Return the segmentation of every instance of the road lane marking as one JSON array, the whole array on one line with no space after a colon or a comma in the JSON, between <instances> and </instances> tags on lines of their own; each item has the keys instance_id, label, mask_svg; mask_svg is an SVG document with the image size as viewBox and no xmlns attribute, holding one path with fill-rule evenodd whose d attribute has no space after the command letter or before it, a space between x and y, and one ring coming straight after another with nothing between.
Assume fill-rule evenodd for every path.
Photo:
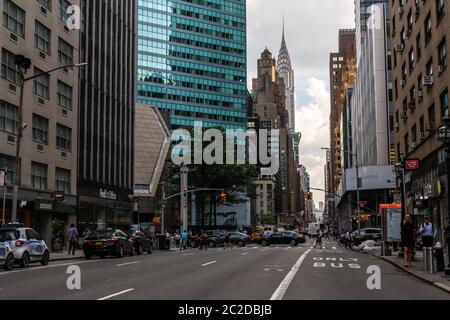
<instances>
[{"instance_id":1,"label":"road lane marking","mask_svg":"<svg viewBox=\"0 0 450 320\"><path fill-rule=\"evenodd\" d=\"M186 254L182 254L182 256L190 256L195 255L193 253L190 253Z\"/></svg>"},{"instance_id":2,"label":"road lane marking","mask_svg":"<svg viewBox=\"0 0 450 320\"><path fill-rule=\"evenodd\" d=\"M96 299L99 301L101 301L106 300L123 294L136 290L133 288L129 289L110 295L102 298Z\"/></svg>"},{"instance_id":3,"label":"road lane marking","mask_svg":"<svg viewBox=\"0 0 450 320\"><path fill-rule=\"evenodd\" d=\"M241 256L248 255L250 253L242 253Z\"/></svg>"},{"instance_id":4,"label":"road lane marking","mask_svg":"<svg viewBox=\"0 0 450 320\"><path fill-rule=\"evenodd\" d=\"M216 261L212 261L201 265L203 267L216 263L218 262Z\"/></svg>"},{"instance_id":5,"label":"road lane marking","mask_svg":"<svg viewBox=\"0 0 450 320\"><path fill-rule=\"evenodd\" d=\"M289 248L285 248L284 251L287 251L291 249L291 247L287 247Z\"/></svg>"},{"instance_id":6,"label":"road lane marking","mask_svg":"<svg viewBox=\"0 0 450 320\"><path fill-rule=\"evenodd\" d=\"M270 300L282 300L286 292L295 276L307 255L311 252L311 248L304 253L302 255L295 264L280 284L279 286L273 294Z\"/></svg>"},{"instance_id":7,"label":"road lane marking","mask_svg":"<svg viewBox=\"0 0 450 320\"><path fill-rule=\"evenodd\" d=\"M336 247L332 247L333 250L337 250L337 248Z\"/></svg>"},{"instance_id":8,"label":"road lane marking","mask_svg":"<svg viewBox=\"0 0 450 320\"><path fill-rule=\"evenodd\" d=\"M73 265L77 265L81 264L98 262L105 261L103 260L83 261L82 261L77 260L70 263L66 263L62 264L52 265L37 267L29 267L28 269L20 270L15 270L6 272L2 272L1 271L0 276L4 275L8 275L16 273L28 272L46 269L60 267L68 266Z\"/></svg>"},{"instance_id":9,"label":"road lane marking","mask_svg":"<svg viewBox=\"0 0 450 320\"><path fill-rule=\"evenodd\" d=\"M137 264L141 263L138 261L134 261L136 262L132 262L120 264L116 265L116 267L126 266L127 265Z\"/></svg>"}]
</instances>

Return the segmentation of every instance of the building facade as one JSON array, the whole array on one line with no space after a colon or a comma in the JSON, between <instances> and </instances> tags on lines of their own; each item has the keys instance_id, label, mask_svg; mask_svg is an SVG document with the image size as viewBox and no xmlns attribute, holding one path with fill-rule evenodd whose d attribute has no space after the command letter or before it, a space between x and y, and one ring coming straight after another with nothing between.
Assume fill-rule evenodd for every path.
<instances>
[{"instance_id":1,"label":"building facade","mask_svg":"<svg viewBox=\"0 0 450 320\"><path fill-rule=\"evenodd\" d=\"M79 146L78 192L79 196L79 226L81 230L88 226L92 229L108 227L127 228L132 224L132 203L130 199L133 194L134 132L134 112L136 84L135 78L136 66L135 50L136 46L136 2L132 0L101 0L95 1L81 0L81 10L84 17L81 32L80 54L81 60L87 62L88 66L80 75Z\"/></svg>"},{"instance_id":2,"label":"building facade","mask_svg":"<svg viewBox=\"0 0 450 320\"><path fill-rule=\"evenodd\" d=\"M236 0L189 1L183 0L165 1L157 0L138 0L138 42L137 53L138 103L149 104L170 112L171 127L192 127L195 121L202 121L204 127L223 127L227 129L245 129L247 120L247 89L246 84L247 74L246 51L246 0Z\"/></svg>"},{"instance_id":3,"label":"building facade","mask_svg":"<svg viewBox=\"0 0 450 320\"><path fill-rule=\"evenodd\" d=\"M449 182L446 174L445 163L446 156L441 143L437 140L436 130L440 125L443 118L448 116L448 88L450 81L449 71L447 67L447 54L448 46L446 42L450 35L449 3L445 1L390 1L392 28L392 40L396 50L393 61L394 101L396 128L398 161L405 159L420 159L420 169L416 171L407 171L405 180L406 186L406 212L413 215L420 222L424 216L429 215L435 225L439 227L438 237L442 239L445 227L449 225L448 204Z\"/></svg>"},{"instance_id":4,"label":"building facade","mask_svg":"<svg viewBox=\"0 0 450 320\"><path fill-rule=\"evenodd\" d=\"M61 242L57 244L52 242L53 236L64 235L70 224L76 221L76 207L78 103L78 69L65 68L48 74L44 74L30 81L24 82L23 119L26 126L21 140L20 157L21 171L18 200L17 220L35 229L53 250L59 249L64 243L64 236L60 237ZM19 119L19 113L21 78L16 62L15 55L22 55L31 60L31 65L24 77L42 74L56 68L79 62L79 31L70 29L65 25L68 18L66 11L69 5L79 5L79 0L63 1L31 1L1 0L0 5L2 12L0 31L1 63L0 96L0 168L9 167L6 179L8 185L7 194L12 194L12 185L17 172L16 159L16 148ZM5 218L6 222L11 221L12 199L7 196ZM64 198L55 196L64 194Z\"/></svg>"}]
</instances>

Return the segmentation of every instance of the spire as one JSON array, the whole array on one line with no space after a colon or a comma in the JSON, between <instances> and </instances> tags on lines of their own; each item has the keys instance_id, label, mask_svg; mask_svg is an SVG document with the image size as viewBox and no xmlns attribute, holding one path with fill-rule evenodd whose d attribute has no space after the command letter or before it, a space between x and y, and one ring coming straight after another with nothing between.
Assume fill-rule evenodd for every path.
<instances>
[{"instance_id":1,"label":"spire","mask_svg":"<svg viewBox=\"0 0 450 320\"><path fill-rule=\"evenodd\" d=\"M282 41L284 44L285 40L285 21L284 12L283 14L283 19L282 34Z\"/></svg>"}]
</instances>

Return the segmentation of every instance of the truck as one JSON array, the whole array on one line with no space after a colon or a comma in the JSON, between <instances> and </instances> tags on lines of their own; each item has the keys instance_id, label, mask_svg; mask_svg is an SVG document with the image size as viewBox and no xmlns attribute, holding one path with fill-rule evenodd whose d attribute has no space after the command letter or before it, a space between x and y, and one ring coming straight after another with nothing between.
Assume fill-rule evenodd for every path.
<instances>
[{"instance_id":1,"label":"truck","mask_svg":"<svg viewBox=\"0 0 450 320\"><path fill-rule=\"evenodd\" d=\"M317 232L317 230L320 230L320 224L315 222L313 223L309 223L308 228L308 234L311 238L316 236Z\"/></svg>"}]
</instances>

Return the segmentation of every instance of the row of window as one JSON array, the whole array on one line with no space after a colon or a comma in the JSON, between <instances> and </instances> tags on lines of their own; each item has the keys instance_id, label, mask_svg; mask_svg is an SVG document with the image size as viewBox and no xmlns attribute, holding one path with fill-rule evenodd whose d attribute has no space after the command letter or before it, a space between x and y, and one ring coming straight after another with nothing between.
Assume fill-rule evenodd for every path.
<instances>
[{"instance_id":1,"label":"row of window","mask_svg":"<svg viewBox=\"0 0 450 320\"><path fill-rule=\"evenodd\" d=\"M45 191L48 189L48 165L36 162L31 162L31 184L33 189ZM62 192L69 194L71 193L71 171L66 169L55 167L55 191ZM12 185L16 170L15 158L6 155L0 154L0 167L3 168L8 167L8 173L5 178L6 183Z\"/></svg>"},{"instance_id":2,"label":"row of window","mask_svg":"<svg viewBox=\"0 0 450 320\"><path fill-rule=\"evenodd\" d=\"M203 127L206 128L215 128L219 126L219 125L225 129L236 130L246 130L246 126L244 122L242 125L237 125L225 123L211 122L204 121L203 123ZM193 127L196 120L187 119L171 118L171 124L175 129L179 127L184 128L189 127Z\"/></svg>"},{"instance_id":3,"label":"row of window","mask_svg":"<svg viewBox=\"0 0 450 320\"><path fill-rule=\"evenodd\" d=\"M195 4L200 6L204 6L210 8L217 9L215 10L225 11L233 14L244 15L245 15L245 5L242 1L242 0L237 2L218 0L180 0L182 1Z\"/></svg>"},{"instance_id":4,"label":"row of window","mask_svg":"<svg viewBox=\"0 0 450 320\"><path fill-rule=\"evenodd\" d=\"M19 113L18 107L0 100L0 130L12 134L17 134ZM34 141L45 144L48 144L49 140L48 136L49 128L49 120L37 114L33 114L32 121L32 137ZM71 151L72 130L69 128L58 123L56 123L56 147L65 151Z\"/></svg>"},{"instance_id":5,"label":"row of window","mask_svg":"<svg viewBox=\"0 0 450 320\"><path fill-rule=\"evenodd\" d=\"M12 32L25 39L26 15L25 11L10 0L3 0L3 25ZM50 47L51 31L37 20L35 22L35 46L50 55ZM67 12L68 7L72 5L66 0L59 0L59 11L58 13L59 19L65 23L69 17L66 12ZM39 3L51 11L52 6L51 4L51 0L39 0Z\"/></svg>"}]
</instances>

